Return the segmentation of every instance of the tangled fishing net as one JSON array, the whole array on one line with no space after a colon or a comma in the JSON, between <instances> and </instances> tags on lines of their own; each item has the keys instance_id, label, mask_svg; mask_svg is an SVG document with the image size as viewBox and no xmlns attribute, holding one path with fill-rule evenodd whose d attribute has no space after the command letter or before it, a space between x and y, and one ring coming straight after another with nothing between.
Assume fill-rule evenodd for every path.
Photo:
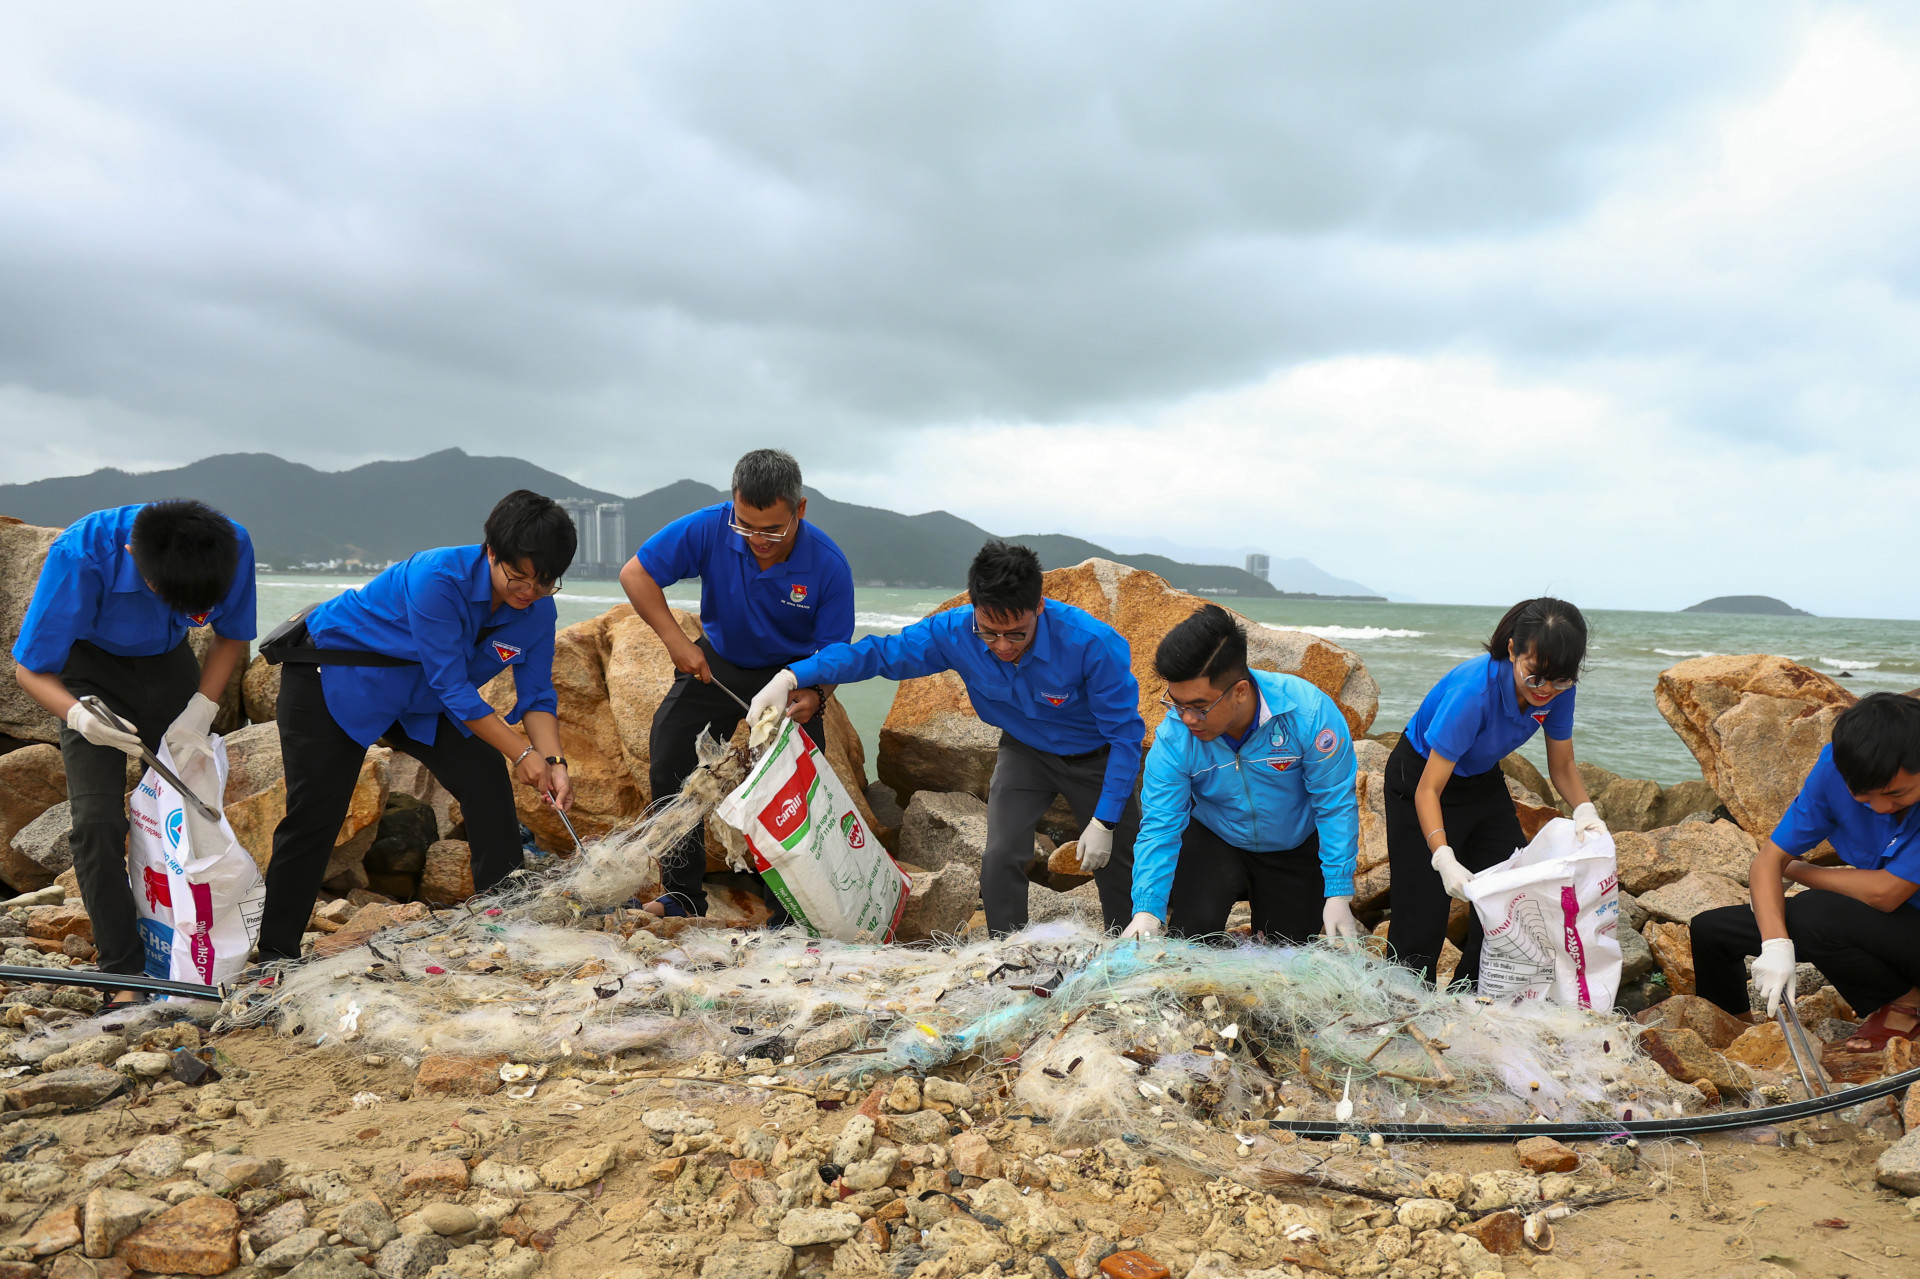
<instances>
[{"instance_id":1,"label":"tangled fishing net","mask_svg":"<svg viewBox=\"0 0 1920 1279\"><path fill-rule=\"evenodd\" d=\"M854 944L811 938L795 930L745 932L657 919L625 904L637 889L657 879L658 863L744 775L745 759L705 741L701 767L683 790L632 828L595 842L549 875L517 878L507 890L381 933L367 944L289 969L273 986L248 988L228 1004L231 1017L320 1043L345 1041L399 1053L505 1053L521 1063L634 1054L690 1064L716 1079L784 1068L844 1082L895 1071L1004 1069L1015 1074L1012 1098L1068 1137L1144 1131L1173 1118L1345 1117L1425 1122L1608 1119L1678 1113L1682 1091L1635 1047L1632 1024L1613 1015L1551 1005L1513 1009L1460 992L1438 992L1358 943L1224 948L1176 940L1118 942L1075 922L1040 924L1010 938L943 946Z\"/></svg>"}]
</instances>

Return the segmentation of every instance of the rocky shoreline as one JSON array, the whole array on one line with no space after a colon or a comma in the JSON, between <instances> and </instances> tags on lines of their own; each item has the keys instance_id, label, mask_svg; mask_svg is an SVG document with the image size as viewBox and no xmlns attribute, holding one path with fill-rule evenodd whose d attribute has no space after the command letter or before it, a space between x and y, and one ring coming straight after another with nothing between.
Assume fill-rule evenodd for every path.
<instances>
[{"instance_id":1,"label":"rocky shoreline","mask_svg":"<svg viewBox=\"0 0 1920 1279\"><path fill-rule=\"evenodd\" d=\"M515 1063L492 1057L374 1053L303 1026L213 1033L203 1008L173 1004L103 1020L97 994L59 983L57 969L86 964L93 942L65 850L64 781L51 723L0 697L0 880L18 892L64 886L67 901L0 910L6 962L48 968L45 983L9 983L0 997L7 1060L0 1187L0 1279L146 1273L524 1279L533 1274L773 1279L824 1273L930 1279L1289 1276L1682 1273L1665 1267L1769 1177L1842 1178L1794 1204L1895 1241L1913 1220L1899 1195L1920 1190L1920 1098L1716 1141L1696 1155L1618 1144L1421 1148L1294 1142L1259 1115L1169 1115L1182 1155L1120 1136L1070 1141L1018 1100L997 1063L978 1059L866 1079L819 1069L861 1042L830 1020L807 1062L639 1051ZM1785 1077L1785 1044L1763 1018L1734 1018L1693 995L1686 925L1699 910L1744 900L1747 865L1853 696L1833 680L1776 657L1684 661L1661 676L1656 704L1701 763L1703 778L1667 788L1582 765L1583 777L1620 850L1623 1032L1703 1109L1736 1104ZM987 776L997 735L974 718L955 679L904 682L882 731L877 781L841 708L829 704L830 763L913 881L902 941L975 937ZM306 938L314 954L342 955L470 896L459 807L407 756L370 751ZM673 673L658 639L623 606L560 633L553 670L584 840L624 827L647 808L647 727ZM1255 627L1254 665L1298 673L1336 698L1356 735L1362 846L1355 909L1379 936L1391 932L1381 785L1394 733L1371 736L1379 692L1358 657L1318 637ZM237 834L264 869L286 793L272 713L278 671L256 661L227 691L220 719L232 766L225 800ZM1130 639L1143 672L1157 636L1199 603L1151 574L1095 560L1047 574L1047 592L1108 620ZM666 955L684 933L743 937L765 917L756 893L719 881L708 919L662 921L620 909L583 923ZM1910 1067L1912 1053L1845 1054L1855 1015L1809 968L1798 1001L1832 1079L1849 1083ZM1073 827L1052 813L1034 842L1032 917L1099 922L1097 896L1059 847ZM16 624L51 531L0 524L0 625ZM1528 834L1567 808L1530 763L1514 755L1503 767ZM1266 1185L1246 1172L1312 1146L1332 1185ZM521 799L521 815L548 857L573 847L547 810ZM1192 1035L1225 1051L1226 1016L1194 1006ZM1736 1273L1715 1244L1684 1273ZM709 827L709 868L724 882L726 833ZM1749 1256L1743 1277L1790 1273ZM1555 1206L1601 1200L1571 1220Z\"/></svg>"}]
</instances>

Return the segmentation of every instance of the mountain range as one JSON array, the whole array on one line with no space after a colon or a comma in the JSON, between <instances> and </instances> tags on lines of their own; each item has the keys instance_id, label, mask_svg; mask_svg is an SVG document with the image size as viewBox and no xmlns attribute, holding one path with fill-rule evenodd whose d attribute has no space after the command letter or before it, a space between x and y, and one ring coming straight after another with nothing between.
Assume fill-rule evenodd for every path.
<instances>
[{"instance_id":1,"label":"mountain range","mask_svg":"<svg viewBox=\"0 0 1920 1279\"><path fill-rule=\"evenodd\" d=\"M686 478L631 498L599 491L515 457L475 457L453 448L417 459L371 463L331 473L262 453L221 454L172 470L138 473L109 469L0 487L0 512L39 525L62 527L91 510L174 497L198 497L248 527L260 562L280 568L353 559L376 566L429 547L474 541L493 502L508 491L526 487L555 498L625 503L626 553L672 519L729 497L724 491ZM862 586L962 588L971 557L993 534L944 510L912 515L837 501L808 488L808 517L841 546ZM1156 572L1181 589L1211 594L1308 598L1380 598L1361 587L1349 593L1284 592L1236 566L1185 563L1162 555L1120 553L1063 533L1010 536L1034 549L1048 568L1069 565L1096 556Z\"/></svg>"}]
</instances>

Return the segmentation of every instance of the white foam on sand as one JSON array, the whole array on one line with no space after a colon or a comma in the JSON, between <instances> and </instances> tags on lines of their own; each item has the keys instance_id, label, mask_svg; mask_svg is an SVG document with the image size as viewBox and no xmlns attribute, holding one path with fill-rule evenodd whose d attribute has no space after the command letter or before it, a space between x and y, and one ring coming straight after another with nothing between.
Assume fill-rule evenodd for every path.
<instances>
[{"instance_id":1,"label":"white foam on sand","mask_svg":"<svg viewBox=\"0 0 1920 1279\"><path fill-rule=\"evenodd\" d=\"M1338 625L1321 625L1283 626L1270 623L1263 623L1271 629L1300 631L1322 638L1340 640L1368 640L1390 638L1420 638L1426 636L1427 632L1416 630L1364 626L1360 627L1350 627Z\"/></svg>"},{"instance_id":2,"label":"white foam on sand","mask_svg":"<svg viewBox=\"0 0 1920 1279\"><path fill-rule=\"evenodd\" d=\"M1680 658L1700 658L1718 656L1718 653L1707 651L1685 650L1670 650L1656 647L1652 651L1659 655Z\"/></svg>"}]
</instances>

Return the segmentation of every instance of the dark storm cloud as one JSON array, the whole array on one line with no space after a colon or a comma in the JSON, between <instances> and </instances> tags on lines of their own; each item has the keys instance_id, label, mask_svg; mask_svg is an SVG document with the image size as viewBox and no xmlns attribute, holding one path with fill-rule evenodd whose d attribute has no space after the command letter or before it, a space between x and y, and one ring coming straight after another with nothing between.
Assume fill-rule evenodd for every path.
<instances>
[{"instance_id":1,"label":"dark storm cloud","mask_svg":"<svg viewBox=\"0 0 1920 1279\"><path fill-rule=\"evenodd\" d=\"M792 432L827 460L884 457L905 427L977 419L1048 422L1167 401L1327 354L1483 342L1524 362L1643 340L1614 313L1559 315L1521 281L1400 278L1390 256L1525 241L1586 215L1646 145L1684 145L1708 112L1775 74L1790 51L1793 17L1743 6L974 4L761 4L652 7L81 6L0 17L0 382L16 393L4 430L21 436L49 406L74 405L57 446L20 438L13 465L65 471L77 455L152 463L260 447L330 466L445 447L522 453L617 489L721 469L742 444Z\"/></svg>"}]
</instances>

